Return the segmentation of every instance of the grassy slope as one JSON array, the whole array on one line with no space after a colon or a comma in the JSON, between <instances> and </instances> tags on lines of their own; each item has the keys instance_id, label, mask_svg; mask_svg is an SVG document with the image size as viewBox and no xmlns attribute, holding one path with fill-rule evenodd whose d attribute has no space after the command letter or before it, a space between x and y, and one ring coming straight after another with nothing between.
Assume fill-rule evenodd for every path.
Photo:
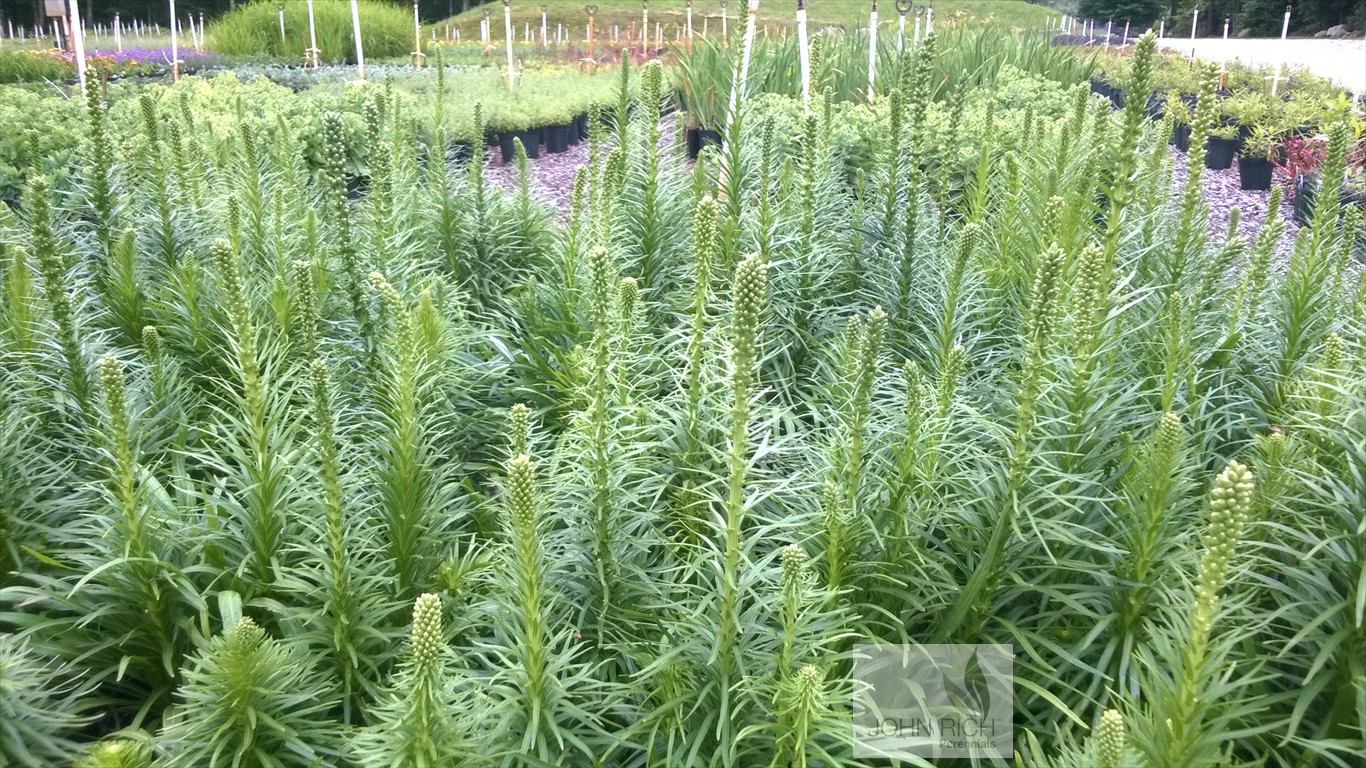
<instances>
[{"instance_id":1,"label":"grassy slope","mask_svg":"<svg viewBox=\"0 0 1366 768\"><path fill-rule=\"evenodd\" d=\"M1010 26L1022 28L1045 25L1048 18L1060 16L1055 10L1019 0L943 0L933 3L936 21L960 12L975 19L994 18ZM547 20L552 36L557 22L564 22L582 36L586 21L585 0L545 0L539 2L513 1L513 20L516 33L520 36L527 22L539 29L541 4L547 5ZM867 25L869 4L866 0L807 0L808 18L812 23L826 25ZM597 0L598 9L595 24L599 30L609 30L614 23L625 27L641 21L641 3L637 0ZM446 23L459 28L463 39L477 39L480 19L486 9L491 13L494 39L502 39L503 15L501 2L477 7L437 25L441 29ZM673 39L675 29L684 22L686 0L650 0L650 25L663 22L666 38ZM759 19L776 33L780 27L793 24L795 3L788 0L766 0L760 4ZM719 34L721 25L719 0L694 0L694 34L701 34L704 14L711 17L707 25L709 34ZM895 2L885 0L879 4L879 19L886 29L894 29L898 20ZM744 14L745 0L729 0L729 24L733 27ZM908 17L908 30L913 23L913 17Z\"/></svg>"}]
</instances>

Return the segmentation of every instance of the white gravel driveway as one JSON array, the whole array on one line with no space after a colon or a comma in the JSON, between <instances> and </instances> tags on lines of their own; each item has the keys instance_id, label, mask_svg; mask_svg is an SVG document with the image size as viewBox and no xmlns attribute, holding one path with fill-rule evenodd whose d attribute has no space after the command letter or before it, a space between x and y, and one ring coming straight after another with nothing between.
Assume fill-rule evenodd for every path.
<instances>
[{"instance_id":1,"label":"white gravel driveway","mask_svg":"<svg viewBox=\"0 0 1366 768\"><path fill-rule=\"evenodd\" d=\"M1241 39L1197 38L1194 44L1195 55L1208 61L1238 60L1245 64L1302 67L1316 74L1332 79L1355 93L1366 93L1366 39L1358 38L1349 40L1309 39ZM1189 55L1192 49L1191 39L1167 37L1159 41L1162 48Z\"/></svg>"}]
</instances>

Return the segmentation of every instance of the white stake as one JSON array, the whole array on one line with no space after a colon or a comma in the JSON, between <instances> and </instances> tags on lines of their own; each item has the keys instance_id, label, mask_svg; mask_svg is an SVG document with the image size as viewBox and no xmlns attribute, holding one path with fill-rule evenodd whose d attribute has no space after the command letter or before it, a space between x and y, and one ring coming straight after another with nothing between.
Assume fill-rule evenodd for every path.
<instances>
[{"instance_id":1,"label":"white stake","mask_svg":"<svg viewBox=\"0 0 1366 768\"><path fill-rule=\"evenodd\" d=\"M69 11L71 15L71 35L73 44L79 82L84 86L86 77L86 65L84 47L84 32L79 9L79 0L70 0Z\"/></svg>"},{"instance_id":2,"label":"white stake","mask_svg":"<svg viewBox=\"0 0 1366 768\"><path fill-rule=\"evenodd\" d=\"M513 30L511 17L510 0L503 0L505 21L505 37L507 61L508 73L508 81L510 90L514 87L515 83L513 44Z\"/></svg>"},{"instance_id":3,"label":"white stake","mask_svg":"<svg viewBox=\"0 0 1366 768\"><path fill-rule=\"evenodd\" d=\"M1122 48L1127 47L1127 43L1129 35L1130 29L1130 22L1127 18L1125 23L1124 33L1121 46Z\"/></svg>"},{"instance_id":4,"label":"white stake","mask_svg":"<svg viewBox=\"0 0 1366 768\"><path fill-rule=\"evenodd\" d=\"M1221 58L1219 77L1219 88L1222 89L1224 85L1224 78L1226 71L1227 51L1226 45L1224 54ZM1230 22L1230 18L1226 16L1223 28L1223 41L1227 43L1229 34Z\"/></svg>"},{"instance_id":5,"label":"white stake","mask_svg":"<svg viewBox=\"0 0 1366 768\"><path fill-rule=\"evenodd\" d=\"M1107 18L1106 36L1104 45L1104 49L1108 51L1108 47L1110 43L1111 39L1112 31L1112 21Z\"/></svg>"},{"instance_id":6,"label":"white stake","mask_svg":"<svg viewBox=\"0 0 1366 768\"><path fill-rule=\"evenodd\" d=\"M692 0L688 0L686 10L686 37L688 44L690 50L693 39L692 10Z\"/></svg>"},{"instance_id":7,"label":"white stake","mask_svg":"<svg viewBox=\"0 0 1366 768\"><path fill-rule=\"evenodd\" d=\"M284 17L284 7L282 3L278 7L278 16L280 33L282 44L282 51L285 50L287 44Z\"/></svg>"},{"instance_id":8,"label":"white stake","mask_svg":"<svg viewBox=\"0 0 1366 768\"><path fill-rule=\"evenodd\" d=\"M365 82L365 75L364 56L359 11L358 4L358 0L351 0L351 11L358 71L358 78L361 82Z\"/></svg>"},{"instance_id":9,"label":"white stake","mask_svg":"<svg viewBox=\"0 0 1366 768\"><path fill-rule=\"evenodd\" d=\"M548 42L547 37L547 13L546 8L543 4L541 7L541 43L543 47L546 46Z\"/></svg>"},{"instance_id":10,"label":"white stake","mask_svg":"<svg viewBox=\"0 0 1366 768\"><path fill-rule=\"evenodd\" d=\"M116 11L114 18L113 32L116 49L118 52L122 52L122 47L121 26L118 13ZM13 37L11 28L11 37Z\"/></svg>"},{"instance_id":11,"label":"white stake","mask_svg":"<svg viewBox=\"0 0 1366 768\"><path fill-rule=\"evenodd\" d=\"M1194 60L1195 56L1195 43L1199 11L1198 7L1193 10L1191 33L1191 43L1192 47L1191 52L1191 59Z\"/></svg>"},{"instance_id":12,"label":"white stake","mask_svg":"<svg viewBox=\"0 0 1366 768\"><path fill-rule=\"evenodd\" d=\"M933 13L933 6L926 7L925 35L927 36L931 35L933 31L932 23Z\"/></svg>"},{"instance_id":13,"label":"white stake","mask_svg":"<svg viewBox=\"0 0 1366 768\"><path fill-rule=\"evenodd\" d=\"M317 46L316 39L316 30L313 0L307 0L307 11L309 23L310 47L306 54L306 59L310 67L316 68L320 63L320 52Z\"/></svg>"},{"instance_id":14,"label":"white stake","mask_svg":"<svg viewBox=\"0 0 1366 768\"><path fill-rule=\"evenodd\" d=\"M649 11L648 0L643 0L642 9L642 16L641 37L642 43L647 39L649 23Z\"/></svg>"},{"instance_id":15,"label":"white stake","mask_svg":"<svg viewBox=\"0 0 1366 768\"><path fill-rule=\"evenodd\" d=\"M877 0L872 0L870 14L869 37L868 82L868 101L870 105L874 101L877 46Z\"/></svg>"},{"instance_id":16,"label":"white stake","mask_svg":"<svg viewBox=\"0 0 1366 768\"><path fill-rule=\"evenodd\" d=\"M807 17L804 0L797 0L796 19L799 51L800 71L802 82L802 93L804 113L810 114L810 67L809 46L807 24Z\"/></svg>"},{"instance_id":17,"label":"white stake","mask_svg":"<svg viewBox=\"0 0 1366 768\"><path fill-rule=\"evenodd\" d=\"M1287 5L1284 15L1282 33L1281 37L1282 41L1287 40L1289 26L1293 5Z\"/></svg>"},{"instance_id":18,"label":"white stake","mask_svg":"<svg viewBox=\"0 0 1366 768\"><path fill-rule=\"evenodd\" d=\"M419 8L418 0L414 0L413 5L413 14L415 34L415 45L413 53L413 63L415 67L420 67L424 56L422 48Z\"/></svg>"},{"instance_id":19,"label":"white stake","mask_svg":"<svg viewBox=\"0 0 1366 768\"><path fill-rule=\"evenodd\" d=\"M169 6L169 11L171 22L169 26L172 52L172 66L173 82L178 82L179 72L178 41L175 5L175 0L168 0Z\"/></svg>"},{"instance_id":20,"label":"white stake","mask_svg":"<svg viewBox=\"0 0 1366 768\"><path fill-rule=\"evenodd\" d=\"M898 47L898 52L903 52L905 39L906 15L906 11L899 11L899 24Z\"/></svg>"},{"instance_id":21,"label":"white stake","mask_svg":"<svg viewBox=\"0 0 1366 768\"><path fill-rule=\"evenodd\" d=\"M1162 40L1165 36L1165 19L1161 19L1159 26L1159 33L1158 38Z\"/></svg>"}]
</instances>

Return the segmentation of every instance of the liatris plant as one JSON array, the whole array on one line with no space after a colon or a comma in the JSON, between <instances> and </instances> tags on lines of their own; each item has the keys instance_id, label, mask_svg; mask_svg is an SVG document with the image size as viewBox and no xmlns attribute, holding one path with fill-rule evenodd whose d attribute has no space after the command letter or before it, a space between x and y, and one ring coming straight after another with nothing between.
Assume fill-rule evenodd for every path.
<instances>
[{"instance_id":1,"label":"liatris plant","mask_svg":"<svg viewBox=\"0 0 1366 768\"><path fill-rule=\"evenodd\" d=\"M166 766L213 768L244 765L299 766L317 764L334 753L339 732L326 715L335 704L305 658L287 644L269 636L250 618L242 617L223 634L212 638L184 673L184 681L178 696L180 704L162 735Z\"/></svg>"},{"instance_id":2,"label":"liatris plant","mask_svg":"<svg viewBox=\"0 0 1366 768\"><path fill-rule=\"evenodd\" d=\"M40 176L31 181L25 195L29 219L30 237L50 314L56 325L57 341L67 367L66 374L68 392L81 415L89 417L91 391L90 378L77 330L73 302L69 268L54 231L54 223L47 182Z\"/></svg>"},{"instance_id":3,"label":"liatris plant","mask_svg":"<svg viewBox=\"0 0 1366 768\"><path fill-rule=\"evenodd\" d=\"M420 596L415 602L407 653L379 706L371 714L375 724L362 730L354 743L354 752L365 766L412 766L416 768L436 768L452 764L454 757L468 748L460 732L461 704L454 699L454 688L448 672L449 653L442 635L441 601L437 595L428 593Z\"/></svg>"},{"instance_id":4,"label":"liatris plant","mask_svg":"<svg viewBox=\"0 0 1366 768\"><path fill-rule=\"evenodd\" d=\"M297 340L297 348L302 359L315 360L318 356L318 334L319 312L316 290L315 270L312 263L305 261L295 261L292 265L292 283L296 291L292 314L292 329Z\"/></svg>"},{"instance_id":5,"label":"liatris plant","mask_svg":"<svg viewBox=\"0 0 1366 768\"><path fill-rule=\"evenodd\" d=\"M378 649L374 631L364 626L366 616L378 613L373 574L363 570L367 563L357 558L353 525L348 519L347 498L343 484L344 471L335 429L332 386L327 365L320 359L315 359L310 367L314 432L323 491L324 523L319 531L324 545L317 554L322 566L321 586L326 597L315 620L323 628L323 642L329 650L340 688L343 723L358 721L363 696L372 687L366 677L376 669L374 658Z\"/></svg>"},{"instance_id":6,"label":"liatris plant","mask_svg":"<svg viewBox=\"0 0 1366 768\"><path fill-rule=\"evenodd\" d=\"M234 354L236 395L240 398L240 418L236 435L244 452L239 461L241 491L239 533L245 540L244 569L253 590L269 591L277 575L278 553L281 544L288 536L288 523L283 507L289 492L289 467L280 448L288 441L288 435L273 416L277 401L263 375L262 358L241 258L228 242L220 239L213 244L212 253L231 324L231 349Z\"/></svg>"},{"instance_id":7,"label":"liatris plant","mask_svg":"<svg viewBox=\"0 0 1366 768\"><path fill-rule=\"evenodd\" d=\"M768 265L756 254L750 254L737 266L732 286L733 298L730 331L730 382L731 405L723 537L721 553L717 632L716 637L716 664L723 713L734 713L734 686L740 673L738 654L739 634L742 630L741 613L741 565L746 502L744 496L747 469L750 422L749 418L760 345L759 333L768 293ZM733 735L725 722L719 725L723 745L729 743Z\"/></svg>"},{"instance_id":8,"label":"liatris plant","mask_svg":"<svg viewBox=\"0 0 1366 768\"><path fill-rule=\"evenodd\" d=\"M1218 760L1224 749L1219 737L1227 719L1238 717L1237 710L1222 713L1218 707L1229 705L1218 698L1236 695L1239 689L1220 682L1229 672L1222 668L1229 643L1216 641L1215 652L1211 655L1211 640L1236 548L1254 507L1254 482L1249 468L1232 460L1215 480L1210 492L1208 522L1201 539L1202 553L1195 580L1192 610L1188 620L1180 621L1172 628L1185 636L1179 646L1171 649L1179 654L1172 679L1150 677L1142 692L1146 702L1144 730L1139 746L1149 761L1162 765L1206 765Z\"/></svg>"},{"instance_id":9,"label":"liatris plant","mask_svg":"<svg viewBox=\"0 0 1366 768\"><path fill-rule=\"evenodd\" d=\"M95 744L85 756L75 762L75 768L151 768L153 764L153 745L150 738L114 738Z\"/></svg>"},{"instance_id":10,"label":"liatris plant","mask_svg":"<svg viewBox=\"0 0 1366 768\"><path fill-rule=\"evenodd\" d=\"M397 597L407 599L430 581L434 571L438 537L442 524L438 515L441 487L432 459L428 433L429 426L422 395L427 379L427 368L423 349L418 343L413 314L407 302L381 274L372 272L370 278L393 324L382 352L385 376L379 392L384 421L379 440L383 459L377 468L380 493L380 517L383 522L385 547L394 573L394 590Z\"/></svg>"},{"instance_id":11,"label":"liatris plant","mask_svg":"<svg viewBox=\"0 0 1366 768\"><path fill-rule=\"evenodd\" d=\"M104 302L111 314L118 331L126 343L135 344L139 339L141 329L150 319L146 281L138 255L135 235L133 229L128 229L108 247L97 284Z\"/></svg>"},{"instance_id":12,"label":"liatris plant","mask_svg":"<svg viewBox=\"0 0 1366 768\"><path fill-rule=\"evenodd\" d=\"M322 175L329 218L335 227L336 249L345 279L353 317L359 325L363 339L371 346L376 342L368 305L364 298L363 289L365 279L353 229L344 173L347 148L344 124L340 115L328 112L324 117L323 132L325 147Z\"/></svg>"},{"instance_id":13,"label":"liatris plant","mask_svg":"<svg viewBox=\"0 0 1366 768\"><path fill-rule=\"evenodd\" d=\"M1150 630L1159 586L1162 580L1161 565L1171 559L1171 549L1175 543L1172 534L1190 500L1191 481L1186 456L1188 438L1181 421L1174 413L1162 415L1151 438L1137 453L1131 469L1125 474L1121 487L1125 503L1127 532L1124 541L1127 555L1116 571L1128 586L1115 594L1114 606L1117 617L1112 632L1114 648L1132 647L1142 643ZM1113 655L1115 673L1120 689L1130 695L1136 695L1138 682L1130 655L1116 651Z\"/></svg>"},{"instance_id":14,"label":"liatris plant","mask_svg":"<svg viewBox=\"0 0 1366 768\"><path fill-rule=\"evenodd\" d=\"M27 644L10 634L0 634L0 711L4 717L4 725L0 729L0 763L27 768L39 768L69 761L78 749L75 734L88 720L80 715L78 704L83 692L66 679L70 670L56 668L44 662Z\"/></svg>"},{"instance_id":15,"label":"liatris plant","mask_svg":"<svg viewBox=\"0 0 1366 768\"><path fill-rule=\"evenodd\" d=\"M778 695L778 715L775 727L776 739L773 765L804 767L822 762L820 751L813 748L814 737L822 731L822 717L826 702L824 674L816 665L806 664L782 683Z\"/></svg>"},{"instance_id":16,"label":"liatris plant","mask_svg":"<svg viewBox=\"0 0 1366 768\"><path fill-rule=\"evenodd\" d=\"M106 257L113 243L113 233L117 227L115 216L117 204L114 181L112 177L113 157L113 147L108 127L107 108L103 98L103 83L101 77L91 76L86 81L86 108L89 124L90 160L88 168L89 202L94 211L96 235L103 246Z\"/></svg>"},{"instance_id":17,"label":"liatris plant","mask_svg":"<svg viewBox=\"0 0 1366 768\"><path fill-rule=\"evenodd\" d=\"M1064 255L1056 244L1042 255L1031 296L1030 308L1022 340L1025 356L1017 398L1015 431L1007 462L1003 501L992 524L991 536L967 583L957 597L937 630L936 639L940 642L952 637L963 627L970 634L976 632L975 621L968 618L982 610L981 600L993 590L1006 552L1006 542L1014 526L1015 499L1025 481L1037 415L1037 401L1043 384L1054 327L1059 319L1058 299Z\"/></svg>"}]
</instances>

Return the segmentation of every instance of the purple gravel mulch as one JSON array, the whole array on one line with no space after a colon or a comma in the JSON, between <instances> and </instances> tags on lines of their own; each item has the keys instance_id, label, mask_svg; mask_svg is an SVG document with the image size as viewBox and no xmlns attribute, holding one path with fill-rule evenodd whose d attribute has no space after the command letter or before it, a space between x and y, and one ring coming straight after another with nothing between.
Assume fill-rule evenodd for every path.
<instances>
[{"instance_id":1,"label":"purple gravel mulch","mask_svg":"<svg viewBox=\"0 0 1366 768\"><path fill-rule=\"evenodd\" d=\"M1241 189L1236 159L1234 165L1225 170L1206 169L1202 181L1202 187L1210 212L1210 232L1215 241L1222 242L1225 238L1232 209L1238 207L1241 215L1238 233L1251 243L1268 215L1269 191L1246 191ZM1293 219L1293 204L1286 188L1278 214L1286 220L1286 228L1278 244L1273 262L1281 267L1288 261L1299 226ZM1173 204L1179 198L1187 179L1187 158L1184 153L1171 149L1175 159L1172 183ZM1275 169L1272 183L1288 187L1287 178L1281 170Z\"/></svg>"},{"instance_id":2,"label":"purple gravel mulch","mask_svg":"<svg viewBox=\"0 0 1366 768\"><path fill-rule=\"evenodd\" d=\"M564 214L572 194L574 178L577 169L589 161L589 142L583 141L562 153L550 154L543 146L539 158L529 161L532 197L548 207ZM497 147L490 147L487 155L488 159L485 174L486 181L509 192L516 191L518 184L518 176L515 164L503 163L501 153ZM660 148L667 148L673 146L676 121L674 114L662 118Z\"/></svg>"}]
</instances>

